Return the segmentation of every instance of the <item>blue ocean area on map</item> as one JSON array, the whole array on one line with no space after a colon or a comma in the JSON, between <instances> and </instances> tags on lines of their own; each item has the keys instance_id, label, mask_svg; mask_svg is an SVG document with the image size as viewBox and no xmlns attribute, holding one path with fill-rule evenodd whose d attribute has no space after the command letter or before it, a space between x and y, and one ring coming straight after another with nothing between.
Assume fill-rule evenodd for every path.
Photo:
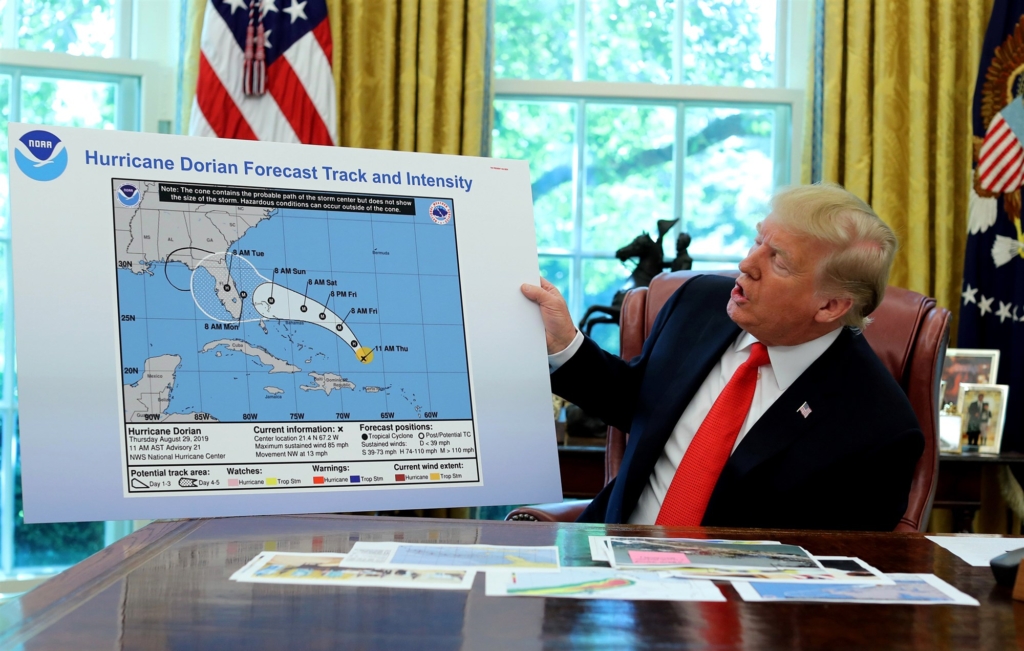
<instances>
[{"instance_id":1,"label":"blue ocean area on map","mask_svg":"<svg viewBox=\"0 0 1024 651\"><path fill-rule=\"evenodd\" d=\"M397 420L425 418L467 419L472 417L455 236L455 220L439 225L427 215L432 199L417 199L417 217L284 209L273 210L230 245L228 253L193 248L188 261L180 255L117 271L124 383L129 386L141 381L147 360L169 355L179 357L164 415L205 413L220 421L288 422L297 412L306 421L336 421L341 413L351 420L380 420L385 413ZM273 286L270 304L308 307L294 318L273 318L260 292ZM222 283L237 294L232 314L219 291ZM218 281L214 274L226 268L231 282ZM333 328L328 311L344 321Z\"/></svg>"}]
</instances>

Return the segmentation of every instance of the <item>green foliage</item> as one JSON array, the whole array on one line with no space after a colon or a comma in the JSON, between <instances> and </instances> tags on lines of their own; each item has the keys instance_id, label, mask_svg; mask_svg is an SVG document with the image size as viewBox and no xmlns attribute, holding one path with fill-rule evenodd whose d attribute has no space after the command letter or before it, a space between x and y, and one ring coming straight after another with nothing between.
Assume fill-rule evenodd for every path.
<instances>
[{"instance_id":1,"label":"green foliage","mask_svg":"<svg viewBox=\"0 0 1024 651\"><path fill-rule=\"evenodd\" d=\"M21 118L23 122L61 126L113 129L116 124L117 88L112 83L31 77L25 76L22 81Z\"/></svg>"},{"instance_id":2,"label":"green foliage","mask_svg":"<svg viewBox=\"0 0 1024 651\"><path fill-rule=\"evenodd\" d=\"M539 257L539 263L541 275L554 285L562 294L565 297L569 296L571 275L571 259L566 257L542 256Z\"/></svg>"},{"instance_id":3,"label":"green foliage","mask_svg":"<svg viewBox=\"0 0 1024 651\"><path fill-rule=\"evenodd\" d=\"M587 15L587 79L620 82L640 82L671 83L673 75L673 31L676 1L671 0L585 0Z\"/></svg>"},{"instance_id":4,"label":"green foliage","mask_svg":"<svg viewBox=\"0 0 1024 651\"><path fill-rule=\"evenodd\" d=\"M574 104L555 102L533 102L499 101L495 103L496 125L493 136L495 156L530 161L532 178L535 189L534 202L538 246L543 249L569 249L572 245L573 217L572 172L575 155L576 108ZM561 176L542 194L535 190L540 178L546 171Z\"/></svg>"},{"instance_id":5,"label":"green foliage","mask_svg":"<svg viewBox=\"0 0 1024 651\"><path fill-rule=\"evenodd\" d=\"M774 1L768 3L748 0L685 0L685 10L683 68L683 83L706 85L749 86L770 86L773 79L773 44L763 44L760 32L760 16L751 10L753 5L773 5Z\"/></svg>"},{"instance_id":6,"label":"green foliage","mask_svg":"<svg viewBox=\"0 0 1024 651\"><path fill-rule=\"evenodd\" d=\"M113 56L115 23L113 16L115 0L8 0L8 2L19 2L19 23L17 29L17 47L32 50L42 50L92 56Z\"/></svg>"},{"instance_id":7,"label":"green foliage","mask_svg":"<svg viewBox=\"0 0 1024 651\"><path fill-rule=\"evenodd\" d=\"M576 46L575 11L575 2L571 0L498 0L496 4L494 29L495 41L495 76L508 78L568 80L572 78L573 64L573 53Z\"/></svg>"},{"instance_id":8,"label":"green foliage","mask_svg":"<svg viewBox=\"0 0 1024 651\"><path fill-rule=\"evenodd\" d=\"M670 219L673 208L673 169L671 153L675 136L675 111L669 107L588 105L586 119L587 134L586 151L587 165L583 228L584 250L612 252L627 244L643 230L652 231L658 219Z\"/></svg>"}]
</instances>

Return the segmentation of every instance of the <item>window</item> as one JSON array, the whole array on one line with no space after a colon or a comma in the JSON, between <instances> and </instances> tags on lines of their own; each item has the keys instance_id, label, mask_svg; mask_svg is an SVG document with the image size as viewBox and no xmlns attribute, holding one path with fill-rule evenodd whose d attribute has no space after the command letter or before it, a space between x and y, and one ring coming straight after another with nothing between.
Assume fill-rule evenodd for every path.
<instances>
[{"instance_id":1,"label":"window","mask_svg":"<svg viewBox=\"0 0 1024 651\"><path fill-rule=\"evenodd\" d=\"M718 0L497 0L495 15L495 84L493 156L529 160L541 273L559 287L577 321L590 305L610 305L616 292L627 285L633 265L616 259L616 251L645 231L658 240L659 224L679 220L661 239L667 261L675 257L678 235L688 233L694 269L734 267L752 243L755 224L762 218L774 189L797 178L794 136L799 135L803 92L784 88L788 72L788 25L807 16L798 0ZM607 350L618 351L618 330L599 325L592 335Z\"/></svg>"},{"instance_id":2,"label":"window","mask_svg":"<svg viewBox=\"0 0 1024 651\"><path fill-rule=\"evenodd\" d=\"M0 30L5 48L64 53L83 56L116 57L129 55L131 39L131 0L3 0L0 4Z\"/></svg>"},{"instance_id":3,"label":"window","mask_svg":"<svg viewBox=\"0 0 1024 651\"><path fill-rule=\"evenodd\" d=\"M152 82L144 93L144 78L167 83L172 73L152 63L127 58L132 52L132 0L0 0L0 146L0 326L0 542L0 578L50 572L79 561L130 531L130 523L112 522L27 525L23 522L18 444L18 410L11 269L11 230L8 197L7 125L9 120L48 125L127 130L157 130L161 116L174 114L174 106L161 106ZM167 17L155 16L151 28L167 33ZM133 3L141 10L140 21L159 4ZM170 122L164 121L163 131L169 131Z\"/></svg>"}]
</instances>

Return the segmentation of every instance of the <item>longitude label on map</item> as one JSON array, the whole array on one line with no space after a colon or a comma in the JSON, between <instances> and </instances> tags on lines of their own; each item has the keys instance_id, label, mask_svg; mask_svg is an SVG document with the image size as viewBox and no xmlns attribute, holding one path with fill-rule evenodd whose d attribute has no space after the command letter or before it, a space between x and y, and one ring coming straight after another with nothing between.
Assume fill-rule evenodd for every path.
<instances>
[{"instance_id":1,"label":"longitude label on map","mask_svg":"<svg viewBox=\"0 0 1024 651\"><path fill-rule=\"evenodd\" d=\"M481 483L456 243L455 200L445 196L376 195L170 182L115 177L111 187L123 386L123 428L127 493L132 496L237 491L328 490Z\"/></svg>"}]
</instances>

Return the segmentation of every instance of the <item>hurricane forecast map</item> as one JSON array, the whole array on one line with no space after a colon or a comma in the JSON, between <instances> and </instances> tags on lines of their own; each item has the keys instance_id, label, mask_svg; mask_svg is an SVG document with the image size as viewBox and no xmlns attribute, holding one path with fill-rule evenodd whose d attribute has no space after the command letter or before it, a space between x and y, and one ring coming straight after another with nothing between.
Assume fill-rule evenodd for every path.
<instances>
[{"instance_id":1,"label":"hurricane forecast map","mask_svg":"<svg viewBox=\"0 0 1024 651\"><path fill-rule=\"evenodd\" d=\"M126 494L133 495L293 489L315 490L480 482L455 229L455 204L451 198L348 194L177 183L125 178L111 182L122 375Z\"/></svg>"}]
</instances>

